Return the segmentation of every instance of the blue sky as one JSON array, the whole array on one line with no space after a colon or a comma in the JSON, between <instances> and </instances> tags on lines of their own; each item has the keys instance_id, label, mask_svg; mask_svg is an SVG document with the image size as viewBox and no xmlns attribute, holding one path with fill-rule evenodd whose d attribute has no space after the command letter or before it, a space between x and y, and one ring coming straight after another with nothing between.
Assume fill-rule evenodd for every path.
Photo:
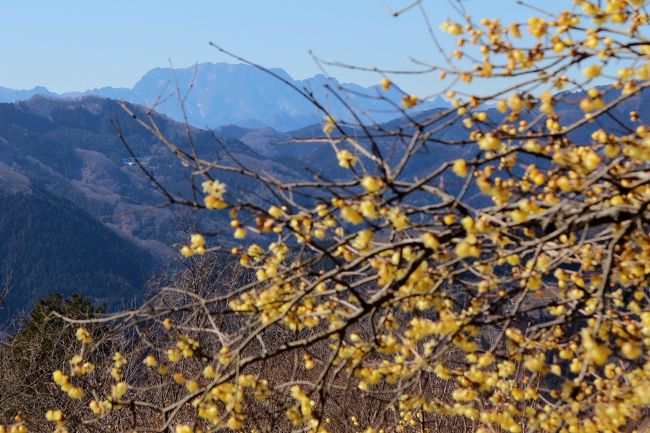
<instances>
[{"instance_id":1,"label":"blue sky","mask_svg":"<svg viewBox=\"0 0 650 433\"><path fill-rule=\"evenodd\" d=\"M57 92L81 90L108 85L131 87L147 70L160 66L168 66L170 58L176 67L187 67L197 62L229 60L207 44L212 41L266 66L283 68L296 78L305 78L319 72L308 51L313 50L319 57L373 67L408 67L412 56L429 63L440 60L427 34L423 18L417 10L412 10L397 19L392 17L388 8L399 9L411 0L139 0L7 0L0 3L0 86L15 88L30 88L36 85L43 85ZM513 0L467 0L466 7L476 16L497 16L505 21L531 13L514 6ZM427 0L424 5L435 28L446 18L456 16L447 0ZM375 84L379 77L334 68L327 71L342 81L351 81L366 85ZM432 76L405 78L401 83L415 92L425 93L430 85Z\"/></svg>"}]
</instances>

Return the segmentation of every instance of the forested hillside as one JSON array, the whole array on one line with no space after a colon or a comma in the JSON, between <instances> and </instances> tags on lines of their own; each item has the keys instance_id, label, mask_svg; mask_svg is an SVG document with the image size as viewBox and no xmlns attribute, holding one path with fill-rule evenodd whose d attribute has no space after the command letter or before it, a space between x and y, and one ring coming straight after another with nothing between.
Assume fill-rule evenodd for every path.
<instances>
[{"instance_id":1,"label":"forested hillside","mask_svg":"<svg viewBox=\"0 0 650 433\"><path fill-rule=\"evenodd\" d=\"M29 311L38 299L54 293L68 296L75 293L81 293L99 305L105 304L111 308L129 306L141 293L147 278L160 268L160 264L149 253L98 222L89 214L66 200L36 189L26 192L0 194L0 282L2 286L3 297L0 309L0 323L16 316L22 311Z\"/></svg>"}]
</instances>

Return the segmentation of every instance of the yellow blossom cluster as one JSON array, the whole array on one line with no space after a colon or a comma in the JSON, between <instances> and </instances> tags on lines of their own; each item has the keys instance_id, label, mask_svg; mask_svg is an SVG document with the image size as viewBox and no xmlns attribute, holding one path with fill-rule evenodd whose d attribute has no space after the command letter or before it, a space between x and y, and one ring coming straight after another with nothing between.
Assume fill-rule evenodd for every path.
<instances>
[{"instance_id":1,"label":"yellow blossom cluster","mask_svg":"<svg viewBox=\"0 0 650 433\"><path fill-rule=\"evenodd\" d=\"M181 254L186 257L190 257L194 255L201 255L205 254L206 248L206 242L204 236L200 234L192 234L190 238L190 245L186 245L181 248Z\"/></svg>"},{"instance_id":2,"label":"yellow blossom cluster","mask_svg":"<svg viewBox=\"0 0 650 433\"><path fill-rule=\"evenodd\" d=\"M205 195L204 199L204 203L207 209L224 209L228 207L228 203L224 199L223 197L226 192L226 185L218 180L207 180L202 183L203 191Z\"/></svg>"}]
</instances>

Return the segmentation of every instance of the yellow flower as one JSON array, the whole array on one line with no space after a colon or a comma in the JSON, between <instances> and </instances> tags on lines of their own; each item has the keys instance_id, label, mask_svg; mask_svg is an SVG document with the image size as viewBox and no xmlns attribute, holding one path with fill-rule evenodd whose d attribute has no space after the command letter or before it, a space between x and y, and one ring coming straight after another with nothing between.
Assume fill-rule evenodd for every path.
<instances>
[{"instance_id":1,"label":"yellow flower","mask_svg":"<svg viewBox=\"0 0 650 433\"><path fill-rule=\"evenodd\" d=\"M405 95L402 99L402 105L407 109L409 109L413 107L418 104L419 101L417 97L412 95Z\"/></svg>"},{"instance_id":2,"label":"yellow flower","mask_svg":"<svg viewBox=\"0 0 650 433\"><path fill-rule=\"evenodd\" d=\"M408 216L401 212L399 208L392 208L388 213L388 218L395 229L400 230L404 229L408 227L410 223Z\"/></svg>"},{"instance_id":3,"label":"yellow flower","mask_svg":"<svg viewBox=\"0 0 650 433\"><path fill-rule=\"evenodd\" d=\"M611 353L611 351L607 346L599 344L597 342L590 334L588 329L584 328L581 332L582 340L582 345L585 351L585 358L590 361L597 365L604 365L607 361Z\"/></svg>"},{"instance_id":4,"label":"yellow flower","mask_svg":"<svg viewBox=\"0 0 650 433\"><path fill-rule=\"evenodd\" d=\"M438 249L440 245L439 241L438 240L434 234L429 232L425 232L421 237L422 240L425 246L426 247L432 249Z\"/></svg>"},{"instance_id":5,"label":"yellow flower","mask_svg":"<svg viewBox=\"0 0 650 433\"><path fill-rule=\"evenodd\" d=\"M315 367L315 363L312 356L310 354L307 354L303 355L305 366L305 368L309 370L314 368Z\"/></svg>"},{"instance_id":6,"label":"yellow flower","mask_svg":"<svg viewBox=\"0 0 650 433\"><path fill-rule=\"evenodd\" d=\"M586 358L593 362L597 365L604 365L609 357L611 353L610 349L603 345L597 345L587 353Z\"/></svg>"},{"instance_id":7,"label":"yellow flower","mask_svg":"<svg viewBox=\"0 0 650 433\"><path fill-rule=\"evenodd\" d=\"M646 382L639 385L635 388L635 393L638 398L640 403L646 406L650 405L650 382L646 380Z\"/></svg>"},{"instance_id":8,"label":"yellow flower","mask_svg":"<svg viewBox=\"0 0 650 433\"><path fill-rule=\"evenodd\" d=\"M354 167L354 166L357 162L358 158L350 153L348 150L345 149L337 153L337 158L339 162L339 166L343 167L344 168L349 168Z\"/></svg>"},{"instance_id":9,"label":"yellow flower","mask_svg":"<svg viewBox=\"0 0 650 433\"><path fill-rule=\"evenodd\" d=\"M489 133L483 136L478 142L480 149L485 150L496 150L500 148L501 142L498 138L493 135Z\"/></svg>"},{"instance_id":10,"label":"yellow flower","mask_svg":"<svg viewBox=\"0 0 650 433\"><path fill-rule=\"evenodd\" d=\"M446 32L452 35L457 36L463 34L463 30L461 25L457 23L449 21L444 21L440 26L441 29Z\"/></svg>"},{"instance_id":11,"label":"yellow flower","mask_svg":"<svg viewBox=\"0 0 650 433\"><path fill-rule=\"evenodd\" d=\"M383 181L379 178L372 176L365 176L361 182L362 185L368 192L373 193L379 191L384 185Z\"/></svg>"},{"instance_id":12,"label":"yellow flower","mask_svg":"<svg viewBox=\"0 0 650 433\"><path fill-rule=\"evenodd\" d=\"M169 360L169 361L174 363L179 362L182 358L182 353L179 349L174 347L174 348L167 349L166 354Z\"/></svg>"},{"instance_id":13,"label":"yellow flower","mask_svg":"<svg viewBox=\"0 0 650 433\"><path fill-rule=\"evenodd\" d=\"M597 77L601 75L602 67L600 64L594 64L583 69L583 75L589 79L592 79Z\"/></svg>"},{"instance_id":14,"label":"yellow flower","mask_svg":"<svg viewBox=\"0 0 650 433\"><path fill-rule=\"evenodd\" d=\"M246 231L244 228L240 227L236 229L233 235L235 239L244 239L246 235Z\"/></svg>"},{"instance_id":15,"label":"yellow flower","mask_svg":"<svg viewBox=\"0 0 650 433\"><path fill-rule=\"evenodd\" d=\"M216 197L212 195L209 195L204 198L204 204L207 209L215 209L220 210L225 209L228 207L228 203L222 199Z\"/></svg>"},{"instance_id":16,"label":"yellow flower","mask_svg":"<svg viewBox=\"0 0 650 433\"><path fill-rule=\"evenodd\" d=\"M448 380L452 378L453 377L450 371L445 366L441 364L437 364L434 368L434 371L436 375L440 378L444 380Z\"/></svg>"},{"instance_id":17,"label":"yellow flower","mask_svg":"<svg viewBox=\"0 0 650 433\"><path fill-rule=\"evenodd\" d=\"M119 368L125 365L126 365L127 361L125 357L119 352L115 352L114 357L113 355L114 367Z\"/></svg>"},{"instance_id":18,"label":"yellow flower","mask_svg":"<svg viewBox=\"0 0 650 433\"><path fill-rule=\"evenodd\" d=\"M353 224L359 224L363 221L363 217L351 206L346 206L341 209L341 217L345 220Z\"/></svg>"},{"instance_id":19,"label":"yellow flower","mask_svg":"<svg viewBox=\"0 0 650 433\"><path fill-rule=\"evenodd\" d=\"M477 392L473 389L469 388L460 388L452 391L452 398L458 401L469 401L474 400L478 396Z\"/></svg>"},{"instance_id":20,"label":"yellow flower","mask_svg":"<svg viewBox=\"0 0 650 433\"><path fill-rule=\"evenodd\" d=\"M202 374L203 374L204 377L208 379L212 379L216 377L217 375L215 370L213 366L211 365L207 365L203 370Z\"/></svg>"},{"instance_id":21,"label":"yellow flower","mask_svg":"<svg viewBox=\"0 0 650 433\"><path fill-rule=\"evenodd\" d=\"M190 238L190 245L183 246L180 251L184 257L190 257L196 254L202 255L205 254L205 238L200 234L192 234Z\"/></svg>"},{"instance_id":22,"label":"yellow flower","mask_svg":"<svg viewBox=\"0 0 650 433\"><path fill-rule=\"evenodd\" d=\"M454 162L453 167L453 171L457 176L462 177L466 177L468 173L466 161L463 159L459 159Z\"/></svg>"},{"instance_id":23,"label":"yellow flower","mask_svg":"<svg viewBox=\"0 0 650 433\"><path fill-rule=\"evenodd\" d=\"M271 206L269 209L268 214L277 219L283 216L283 210L276 206Z\"/></svg>"},{"instance_id":24,"label":"yellow flower","mask_svg":"<svg viewBox=\"0 0 650 433\"><path fill-rule=\"evenodd\" d=\"M64 385L68 380L68 376L64 374L61 370L57 370L53 372L53 379L54 383L60 386Z\"/></svg>"},{"instance_id":25,"label":"yellow flower","mask_svg":"<svg viewBox=\"0 0 650 433\"><path fill-rule=\"evenodd\" d=\"M158 364L157 360L156 359L153 355L149 355L143 360L143 364L147 366L152 368L157 366Z\"/></svg>"},{"instance_id":26,"label":"yellow flower","mask_svg":"<svg viewBox=\"0 0 650 433\"><path fill-rule=\"evenodd\" d=\"M373 236L373 231L368 229L359 231L352 244L352 246L358 250L362 251L368 248L372 240Z\"/></svg>"},{"instance_id":27,"label":"yellow flower","mask_svg":"<svg viewBox=\"0 0 650 433\"><path fill-rule=\"evenodd\" d=\"M508 99L508 104L510 105L511 109L515 111L519 111L523 109L524 105L523 101L520 95L516 93L513 93ZM498 105L497 108L499 108ZM505 110L502 111L505 112Z\"/></svg>"},{"instance_id":28,"label":"yellow flower","mask_svg":"<svg viewBox=\"0 0 650 433\"><path fill-rule=\"evenodd\" d=\"M483 354L478 358L477 364L482 367L486 367L492 364L495 360L494 356L491 352L487 352Z\"/></svg>"},{"instance_id":29,"label":"yellow flower","mask_svg":"<svg viewBox=\"0 0 650 433\"><path fill-rule=\"evenodd\" d=\"M199 390L200 387L199 386L197 382L193 380L190 380L186 382L185 385L187 389L190 393L193 393Z\"/></svg>"},{"instance_id":30,"label":"yellow flower","mask_svg":"<svg viewBox=\"0 0 650 433\"><path fill-rule=\"evenodd\" d=\"M92 338L90 334L85 328L81 327L79 328L78 328L76 332L76 336L77 340L78 340L85 344L89 344L92 342Z\"/></svg>"},{"instance_id":31,"label":"yellow flower","mask_svg":"<svg viewBox=\"0 0 650 433\"><path fill-rule=\"evenodd\" d=\"M89 403L89 407L94 414L98 415L102 413L103 412L103 408L100 404L100 403L95 400L93 400Z\"/></svg>"},{"instance_id":32,"label":"yellow flower","mask_svg":"<svg viewBox=\"0 0 650 433\"><path fill-rule=\"evenodd\" d=\"M232 416L228 419L227 424L228 428L232 430L239 430L243 427L243 423L238 419L234 416Z\"/></svg>"},{"instance_id":33,"label":"yellow flower","mask_svg":"<svg viewBox=\"0 0 650 433\"><path fill-rule=\"evenodd\" d=\"M359 207L362 214L365 218L372 219L377 219L379 216L375 205L371 200L367 199L361 202Z\"/></svg>"},{"instance_id":34,"label":"yellow flower","mask_svg":"<svg viewBox=\"0 0 650 433\"><path fill-rule=\"evenodd\" d=\"M510 35L511 33L513 37L517 38L521 38L522 36L521 32L520 27L518 24L514 23L512 24L510 24L509 29Z\"/></svg>"},{"instance_id":35,"label":"yellow flower","mask_svg":"<svg viewBox=\"0 0 650 433\"><path fill-rule=\"evenodd\" d=\"M85 394L84 390L83 389L76 387L72 387L68 392L68 396L72 399L78 399L82 398Z\"/></svg>"},{"instance_id":36,"label":"yellow flower","mask_svg":"<svg viewBox=\"0 0 650 433\"><path fill-rule=\"evenodd\" d=\"M192 248L195 249L200 247L205 246L205 238L200 234L192 234L190 239Z\"/></svg>"},{"instance_id":37,"label":"yellow flower","mask_svg":"<svg viewBox=\"0 0 650 433\"><path fill-rule=\"evenodd\" d=\"M599 166L602 161L601 157L595 152L590 150L582 159L583 165L587 170L588 172L592 172Z\"/></svg>"},{"instance_id":38,"label":"yellow flower","mask_svg":"<svg viewBox=\"0 0 650 433\"><path fill-rule=\"evenodd\" d=\"M126 382L119 382L111 387L111 396L114 400L118 400L122 398L127 392L128 390L128 386Z\"/></svg>"},{"instance_id":39,"label":"yellow flower","mask_svg":"<svg viewBox=\"0 0 650 433\"><path fill-rule=\"evenodd\" d=\"M53 421L51 422L57 421L61 421L63 417L61 410L48 410L45 416L48 421Z\"/></svg>"},{"instance_id":40,"label":"yellow flower","mask_svg":"<svg viewBox=\"0 0 650 433\"><path fill-rule=\"evenodd\" d=\"M544 19L537 17L531 17L528 21L528 29L530 34L536 38L540 38L546 34L547 28L547 23Z\"/></svg>"},{"instance_id":41,"label":"yellow flower","mask_svg":"<svg viewBox=\"0 0 650 433\"><path fill-rule=\"evenodd\" d=\"M381 85L384 90L387 91L390 89L392 83L391 82L391 81L385 78L381 80Z\"/></svg>"},{"instance_id":42,"label":"yellow flower","mask_svg":"<svg viewBox=\"0 0 650 433\"><path fill-rule=\"evenodd\" d=\"M330 135L333 131L336 125L335 121L331 116L327 115L325 119L325 122L322 129L324 133Z\"/></svg>"},{"instance_id":43,"label":"yellow flower","mask_svg":"<svg viewBox=\"0 0 650 433\"><path fill-rule=\"evenodd\" d=\"M443 220L446 225L451 225L455 223L456 221L456 216L452 214L448 214L444 216Z\"/></svg>"},{"instance_id":44,"label":"yellow flower","mask_svg":"<svg viewBox=\"0 0 650 433\"><path fill-rule=\"evenodd\" d=\"M643 350L641 346L634 343L626 342L621 345L621 351L624 357L630 359L635 359L643 355Z\"/></svg>"},{"instance_id":45,"label":"yellow flower","mask_svg":"<svg viewBox=\"0 0 650 433\"><path fill-rule=\"evenodd\" d=\"M226 191L226 185L218 180L207 180L202 183L203 192L216 198L222 198Z\"/></svg>"},{"instance_id":46,"label":"yellow flower","mask_svg":"<svg viewBox=\"0 0 650 433\"><path fill-rule=\"evenodd\" d=\"M533 372L537 372L541 371L545 364L544 362L544 358L543 354L536 356L527 356L524 362L524 366L530 371Z\"/></svg>"},{"instance_id":47,"label":"yellow flower","mask_svg":"<svg viewBox=\"0 0 650 433\"><path fill-rule=\"evenodd\" d=\"M175 429L175 433L193 433L194 431L190 425L184 424L178 424Z\"/></svg>"},{"instance_id":48,"label":"yellow flower","mask_svg":"<svg viewBox=\"0 0 650 433\"><path fill-rule=\"evenodd\" d=\"M455 251L456 255L460 258L475 257L479 257L480 252L479 248L475 245L469 244L471 243L464 241L460 241L456 246Z\"/></svg>"}]
</instances>

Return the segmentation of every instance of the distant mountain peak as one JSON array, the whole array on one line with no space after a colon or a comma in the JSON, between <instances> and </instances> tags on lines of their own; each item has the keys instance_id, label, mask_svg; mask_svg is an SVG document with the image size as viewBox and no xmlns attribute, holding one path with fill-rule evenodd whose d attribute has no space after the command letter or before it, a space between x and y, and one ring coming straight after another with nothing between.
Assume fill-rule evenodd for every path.
<instances>
[{"instance_id":1,"label":"distant mountain peak","mask_svg":"<svg viewBox=\"0 0 650 433\"><path fill-rule=\"evenodd\" d=\"M81 92L70 92L59 95L51 92L44 87L36 87L30 90L16 90L0 88L0 102L11 102L28 99L36 95L70 98L92 95L151 106L156 103L156 110L176 120L182 120L183 116L177 99L174 95L177 83L182 92L192 84L193 88L186 100L186 113L191 124L198 127L215 128L226 125L236 125L256 128L268 126L280 131L294 130L319 122L323 116L312 103L286 84L284 80L299 89L305 89L327 108L330 114L341 120L353 120L346 105L357 107L359 112L369 114L365 121L384 122L400 115L394 106L378 99L378 94L390 100L392 104L399 103L402 93L394 89L382 93L378 86L365 87L352 83L340 83L336 78L320 73L302 80L293 79L283 68L268 68L274 76L254 66L241 63L205 62L189 67L172 69L168 67L154 68L143 75L132 88L114 88L108 86ZM440 96L433 101L424 103L413 110L420 111L448 105Z\"/></svg>"}]
</instances>

